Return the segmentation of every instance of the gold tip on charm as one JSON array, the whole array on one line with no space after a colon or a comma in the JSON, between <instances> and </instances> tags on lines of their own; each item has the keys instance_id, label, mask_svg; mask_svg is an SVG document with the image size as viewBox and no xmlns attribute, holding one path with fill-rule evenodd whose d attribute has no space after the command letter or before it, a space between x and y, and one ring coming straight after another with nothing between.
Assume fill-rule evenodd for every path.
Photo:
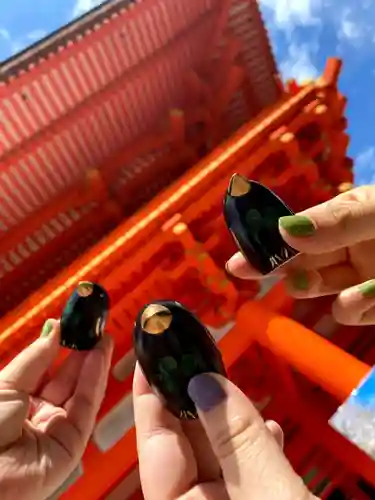
<instances>
[{"instance_id":1,"label":"gold tip on charm","mask_svg":"<svg viewBox=\"0 0 375 500\"><path fill-rule=\"evenodd\" d=\"M172 321L172 315L169 309L164 306L157 304L150 304L144 311L141 318L141 324L142 328L146 333L154 335L159 335L169 328Z\"/></svg>"},{"instance_id":2,"label":"gold tip on charm","mask_svg":"<svg viewBox=\"0 0 375 500\"><path fill-rule=\"evenodd\" d=\"M77 291L78 295L82 297L87 297L91 295L93 293L94 287L93 283L89 282L81 282L78 284Z\"/></svg>"},{"instance_id":3,"label":"gold tip on charm","mask_svg":"<svg viewBox=\"0 0 375 500\"><path fill-rule=\"evenodd\" d=\"M228 191L231 196L235 197L239 197L245 195L250 192L251 186L251 185L247 179L242 176L238 174L234 174L231 179L229 185L229 189Z\"/></svg>"}]
</instances>

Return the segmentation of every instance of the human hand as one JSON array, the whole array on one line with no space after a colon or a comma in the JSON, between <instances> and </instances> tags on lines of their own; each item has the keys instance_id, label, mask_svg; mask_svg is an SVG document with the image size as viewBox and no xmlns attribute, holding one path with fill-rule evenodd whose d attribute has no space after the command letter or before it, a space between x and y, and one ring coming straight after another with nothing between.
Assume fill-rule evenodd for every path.
<instances>
[{"instance_id":1,"label":"human hand","mask_svg":"<svg viewBox=\"0 0 375 500\"><path fill-rule=\"evenodd\" d=\"M287 243L302 253L276 271L285 280L289 293L296 298L310 298L327 295L337 294L333 307L333 314L338 322L350 325L375 324L375 186L363 186L339 195L331 200L320 205L308 209L294 216L280 218L280 232ZM260 279L265 278L252 268L241 254L237 253L227 263L227 271L237 277L247 279Z\"/></svg>"},{"instance_id":2,"label":"human hand","mask_svg":"<svg viewBox=\"0 0 375 500\"><path fill-rule=\"evenodd\" d=\"M2 500L44 500L54 492L73 471L79 463L94 427L97 414L105 393L112 351L112 343L110 337L106 337L90 352L72 352L53 376L48 376L48 371L59 352L59 322L49 319L44 327L42 336L21 353L0 372L0 487Z\"/></svg>"},{"instance_id":3,"label":"human hand","mask_svg":"<svg viewBox=\"0 0 375 500\"><path fill-rule=\"evenodd\" d=\"M282 451L283 435L280 427L273 421L265 423L258 412L245 395L229 381L219 375L205 374L194 377L189 385L189 394L197 406L200 420L183 422L177 419L166 410L160 400L152 391L138 366L135 370L133 392L139 463L142 488L145 500L316 500L293 470Z\"/></svg>"}]
</instances>

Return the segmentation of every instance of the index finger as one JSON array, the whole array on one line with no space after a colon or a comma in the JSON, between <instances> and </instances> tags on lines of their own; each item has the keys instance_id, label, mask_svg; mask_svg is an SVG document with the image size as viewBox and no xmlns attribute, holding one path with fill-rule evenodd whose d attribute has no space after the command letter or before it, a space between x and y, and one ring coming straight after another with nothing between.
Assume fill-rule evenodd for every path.
<instances>
[{"instance_id":1,"label":"index finger","mask_svg":"<svg viewBox=\"0 0 375 500\"><path fill-rule=\"evenodd\" d=\"M303 253L312 254L326 253L364 241L369 240L375 237L375 226L373 222L375 215L375 186L363 186L341 194L326 202L308 209L293 216L282 217L279 221L280 231L285 241L293 247Z\"/></svg>"},{"instance_id":2,"label":"index finger","mask_svg":"<svg viewBox=\"0 0 375 500\"><path fill-rule=\"evenodd\" d=\"M140 474L144 496L149 500L158 500L162 499L171 500L177 498L187 492L195 484L197 477L197 469L193 452L180 424L179 420L167 411L160 400L152 391L137 364L134 375L133 396Z\"/></svg>"}]
</instances>

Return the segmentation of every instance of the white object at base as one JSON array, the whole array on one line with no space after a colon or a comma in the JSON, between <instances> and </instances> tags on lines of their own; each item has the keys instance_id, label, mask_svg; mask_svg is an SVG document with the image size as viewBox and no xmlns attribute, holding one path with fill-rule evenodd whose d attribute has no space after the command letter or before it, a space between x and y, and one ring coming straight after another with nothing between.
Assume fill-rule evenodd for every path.
<instances>
[{"instance_id":1,"label":"white object at base","mask_svg":"<svg viewBox=\"0 0 375 500\"><path fill-rule=\"evenodd\" d=\"M332 427L369 456L375 460L375 367L373 367L365 378L361 382L357 388L353 390L348 399L339 407L337 411L331 418L329 422Z\"/></svg>"}]
</instances>

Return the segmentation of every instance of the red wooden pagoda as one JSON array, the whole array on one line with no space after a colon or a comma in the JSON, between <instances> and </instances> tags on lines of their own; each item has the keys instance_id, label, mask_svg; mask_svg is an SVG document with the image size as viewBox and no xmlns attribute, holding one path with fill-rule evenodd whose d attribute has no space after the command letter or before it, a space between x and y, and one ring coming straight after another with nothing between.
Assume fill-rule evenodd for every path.
<instances>
[{"instance_id":1,"label":"red wooden pagoda","mask_svg":"<svg viewBox=\"0 0 375 500\"><path fill-rule=\"evenodd\" d=\"M0 213L0 252L4 261L0 270L9 291L1 307L5 312L116 225L120 218L133 213L245 122L266 107L276 104L283 93L256 2L209 0L137 2L115 0L106 2L100 7L3 64L1 68L1 115L5 124L1 146ZM23 287L17 291L8 286L11 272L16 274ZM58 254L59 263L51 259L52 248L64 250ZM39 267L37 275L28 271ZM92 218L99 222L91 225Z\"/></svg>"},{"instance_id":2,"label":"red wooden pagoda","mask_svg":"<svg viewBox=\"0 0 375 500\"><path fill-rule=\"evenodd\" d=\"M357 500L372 499L375 470L373 463L327 424L329 416L374 363L375 350L358 329L336 326L330 313L331 298L294 303L280 283L246 283L228 279L223 270L225 261L235 250L222 220L222 197L230 175L235 171L268 184L296 210L324 201L352 185L352 161L345 156L349 140L344 116L346 101L337 88L341 62L329 59L322 77L308 84L281 83L256 0L111 0L1 65L0 112L4 124L0 152L0 364L4 364L37 335L45 318L59 316L65 300L79 279L100 281L110 293L112 305L108 329L116 344L107 393L93 437L78 469L54 498L85 500L142 498L139 486L130 393L134 356L131 343L132 322L139 307L156 296L175 297L196 312L207 324L219 342L231 378L258 404L265 417L277 419L286 431L286 452L298 472L321 499L333 500L344 491ZM340 380L333 370L334 364L342 366Z\"/></svg>"}]
</instances>

